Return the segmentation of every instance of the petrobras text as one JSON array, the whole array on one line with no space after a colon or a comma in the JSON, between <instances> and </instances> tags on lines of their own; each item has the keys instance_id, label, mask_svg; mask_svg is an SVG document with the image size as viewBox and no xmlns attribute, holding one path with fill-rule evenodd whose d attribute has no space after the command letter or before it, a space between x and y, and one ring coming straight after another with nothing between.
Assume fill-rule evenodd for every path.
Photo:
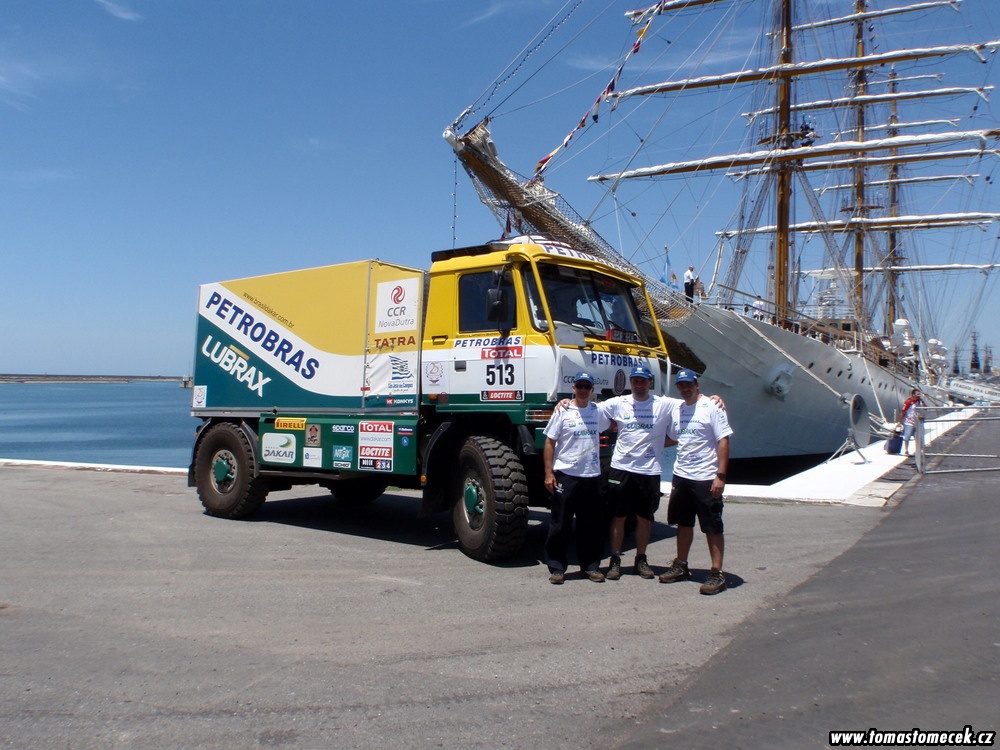
<instances>
[{"instance_id":1,"label":"petrobras text","mask_svg":"<svg viewBox=\"0 0 1000 750\"><path fill-rule=\"evenodd\" d=\"M515 336L501 337L481 337L457 339L454 342L454 348L472 348L477 349L486 347L490 348L516 346L523 344L523 337L519 335Z\"/></svg>"},{"instance_id":2,"label":"petrobras text","mask_svg":"<svg viewBox=\"0 0 1000 750\"><path fill-rule=\"evenodd\" d=\"M212 291L203 307L203 316L221 319L223 326L213 320L218 327L228 330L233 337L255 345L261 351L275 358L287 367L292 369L306 380L313 378L319 369L319 359L312 357L306 358L306 353L302 348L298 348L284 336L262 320L258 320L251 314L218 291Z\"/></svg>"},{"instance_id":3,"label":"petrobras text","mask_svg":"<svg viewBox=\"0 0 1000 750\"><path fill-rule=\"evenodd\" d=\"M590 357L590 363L593 365L604 365L630 368L638 365L649 366L649 361L645 358L640 358L629 355L599 352L591 352Z\"/></svg>"},{"instance_id":4,"label":"petrobras text","mask_svg":"<svg viewBox=\"0 0 1000 750\"><path fill-rule=\"evenodd\" d=\"M598 265L605 265L597 257L575 249L566 244L558 243L541 243L541 246L547 254L575 258L585 260Z\"/></svg>"}]
</instances>

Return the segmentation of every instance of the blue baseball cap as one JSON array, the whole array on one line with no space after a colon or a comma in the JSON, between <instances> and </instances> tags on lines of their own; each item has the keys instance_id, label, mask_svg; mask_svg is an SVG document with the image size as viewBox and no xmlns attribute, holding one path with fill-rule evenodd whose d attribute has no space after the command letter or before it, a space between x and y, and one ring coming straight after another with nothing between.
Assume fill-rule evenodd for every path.
<instances>
[{"instance_id":1,"label":"blue baseball cap","mask_svg":"<svg viewBox=\"0 0 1000 750\"><path fill-rule=\"evenodd\" d=\"M675 379L675 383L689 383L698 381L698 376L694 371L687 369L681 369L676 374Z\"/></svg>"},{"instance_id":2,"label":"blue baseball cap","mask_svg":"<svg viewBox=\"0 0 1000 750\"><path fill-rule=\"evenodd\" d=\"M652 373L648 367L641 365L637 365L632 368L629 377L632 378L641 378L649 380L653 380L653 376Z\"/></svg>"},{"instance_id":3,"label":"blue baseball cap","mask_svg":"<svg viewBox=\"0 0 1000 750\"><path fill-rule=\"evenodd\" d=\"M586 371L580 371L574 376L573 381L574 383L582 381L589 382L592 386L596 382L594 377Z\"/></svg>"}]
</instances>

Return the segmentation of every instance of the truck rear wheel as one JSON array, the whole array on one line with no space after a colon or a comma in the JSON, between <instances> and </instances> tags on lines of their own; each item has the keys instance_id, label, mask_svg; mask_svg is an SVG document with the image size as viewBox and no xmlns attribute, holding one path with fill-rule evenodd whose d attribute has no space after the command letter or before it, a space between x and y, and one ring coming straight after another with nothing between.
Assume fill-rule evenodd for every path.
<instances>
[{"instance_id":1,"label":"truck rear wheel","mask_svg":"<svg viewBox=\"0 0 1000 750\"><path fill-rule=\"evenodd\" d=\"M258 510L265 500L267 492L264 481L253 476L254 454L246 435L234 424L222 423L212 427L199 444L195 458L195 477L197 490L203 506L210 515L224 518L237 519L248 517Z\"/></svg>"},{"instance_id":2,"label":"truck rear wheel","mask_svg":"<svg viewBox=\"0 0 1000 750\"><path fill-rule=\"evenodd\" d=\"M526 536L528 524L528 487L523 466L512 449L498 440L483 436L472 436L467 439L459 451L457 493L453 507L453 523L463 552L474 559L485 560L499 560L515 554L521 547Z\"/></svg>"}]
</instances>

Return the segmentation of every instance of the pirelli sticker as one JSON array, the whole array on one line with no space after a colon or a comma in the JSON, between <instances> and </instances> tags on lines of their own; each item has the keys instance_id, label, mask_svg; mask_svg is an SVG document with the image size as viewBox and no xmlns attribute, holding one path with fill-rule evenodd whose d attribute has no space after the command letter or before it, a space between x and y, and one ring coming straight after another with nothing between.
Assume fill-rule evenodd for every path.
<instances>
[{"instance_id":1,"label":"pirelli sticker","mask_svg":"<svg viewBox=\"0 0 1000 750\"><path fill-rule=\"evenodd\" d=\"M307 418L298 418L280 417L275 419L275 430L304 430L306 426Z\"/></svg>"}]
</instances>

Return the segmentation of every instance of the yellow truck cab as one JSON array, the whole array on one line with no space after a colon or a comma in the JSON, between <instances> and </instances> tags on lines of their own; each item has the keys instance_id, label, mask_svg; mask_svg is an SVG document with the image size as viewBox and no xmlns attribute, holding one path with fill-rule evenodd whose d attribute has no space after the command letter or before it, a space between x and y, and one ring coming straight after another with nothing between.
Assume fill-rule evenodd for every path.
<instances>
[{"instance_id":1,"label":"yellow truck cab","mask_svg":"<svg viewBox=\"0 0 1000 750\"><path fill-rule=\"evenodd\" d=\"M518 552L527 531L527 507L548 505L541 483L542 431L557 400L569 395L574 373L584 368L594 376L597 399L623 393L630 368L641 363L656 373L655 388L664 389L670 362L641 280L563 244L536 237L521 237L474 247L434 252L429 272L370 260L202 286L192 412L204 420L195 442L189 477L209 514L242 518L257 510L270 491L302 483L321 483L342 500L360 502L377 498L389 485L423 489L422 514L450 510L462 550L477 559L499 559Z\"/></svg>"}]
</instances>

